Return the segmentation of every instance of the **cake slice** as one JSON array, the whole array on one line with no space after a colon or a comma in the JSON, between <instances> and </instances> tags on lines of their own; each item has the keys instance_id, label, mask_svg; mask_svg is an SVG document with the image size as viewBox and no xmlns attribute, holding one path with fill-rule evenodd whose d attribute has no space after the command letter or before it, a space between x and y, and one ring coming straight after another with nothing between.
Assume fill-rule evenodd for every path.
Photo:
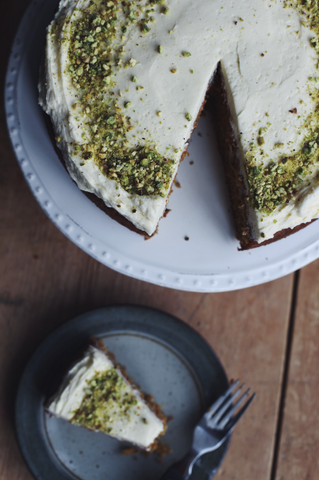
<instances>
[{"instance_id":1,"label":"cake slice","mask_svg":"<svg viewBox=\"0 0 319 480\"><path fill-rule=\"evenodd\" d=\"M48 402L47 410L51 413L67 420L73 424L104 433L119 440L130 442L144 450L151 451L157 448L157 439L165 433L167 419L151 396L142 392L127 375L124 368L116 362L113 355L108 352L102 342L94 339L93 344L89 346L80 360L75 363L65 376L59 389Z\"/></svg>"}]
</instances>

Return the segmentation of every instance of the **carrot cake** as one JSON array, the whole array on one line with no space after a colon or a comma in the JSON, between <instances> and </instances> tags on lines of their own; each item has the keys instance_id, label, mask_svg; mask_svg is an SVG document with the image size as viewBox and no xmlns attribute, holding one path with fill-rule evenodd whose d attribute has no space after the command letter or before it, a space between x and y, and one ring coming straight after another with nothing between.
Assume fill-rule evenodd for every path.
<instances>
[{"instance_id":1,"label":"carrot cake","mask_svg":"<svg viewBox=\"0 0 319 480\"><path fill-rule=\"evenodd\" d=\"M48 411L69 421L73 424L102 432L119 440L125 440L145 450L151 451L157 448L157 439L164 434L166 427L166 418L151 396L143 393L127 375L124 369L114 360L114 356L105 350L104 343L94 340L95 347L91 344L80 360L73 365L64 378L58 391L49 401L47 405Z\"/></svg>"},{"instance_id":2,"label":"carrot cake","mask_svg":"<svg viewBox=\"0 0 319 480\"><path fill-rule=\"evenodd\" d=\"M280 232L287 234L319 217L319 126L318 71L319 35L317 3L313 1L233 0L62 0L55 18L48 27L44 73L40 82L40 103L51 118L57 143L62 152L69 174L82 190L93 193L143 231L150 235L154 233L164 212L173 181L207 94L211 91L211 103L221 148L237 229L242 248L250 248L278 238ZM195 199L199 192L189 192Z\"/></svg>"}]
</instances>

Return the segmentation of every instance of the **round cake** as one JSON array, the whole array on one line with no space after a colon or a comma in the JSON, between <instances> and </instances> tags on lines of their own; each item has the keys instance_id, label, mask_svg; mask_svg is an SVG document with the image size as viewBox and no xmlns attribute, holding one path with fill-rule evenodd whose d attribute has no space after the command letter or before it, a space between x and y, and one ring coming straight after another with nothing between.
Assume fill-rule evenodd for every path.
<instances>
[{"instance_id":1,"label":"round cake","mask_svg":"<svg viewBox=\"0 0 319 480\"><path fill-rule=\"evenodd\" d=\"M45 62L39 85L41 105L51 118L57 144L61 151L69 174L82 190L94 194L127 219L138 229L152 235L165 211L169 194L180 162L186 152L190 137L209 93L208 105L214 117L239 239L243 249L260 245L286 235L319 217L319 165L318 72L319 32L316 2L257 0L227 0L143 0L139 1L93 0L62 0L55 18L48 27ZM201 192L189 192L195 198Z\"/></svg>"}]
</instances>

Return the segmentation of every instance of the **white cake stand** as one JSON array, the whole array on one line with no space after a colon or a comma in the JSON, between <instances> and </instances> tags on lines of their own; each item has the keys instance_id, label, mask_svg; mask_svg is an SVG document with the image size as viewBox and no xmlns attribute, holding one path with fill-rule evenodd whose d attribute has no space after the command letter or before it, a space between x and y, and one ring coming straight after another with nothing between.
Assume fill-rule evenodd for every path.
<instances>
[{"instance_id":1,"label":"white cake stand","mask_svg":"<svg viewBox=\"0 0 319 480\"><path fill-rule=\"evenodd\" d=\"M152 283L176 289L201 292L220 292L243 288L279 278L296 270L319 257L319 222L315 222L294 235L270 245L244 252L238 251L239 244L236 240L224 176L209 115L204 116L193 135L189 151L178 172L178 179L182 188L174 188L168 207L172 210L166 218L161 220L158 234L149 241L118 224L99 209L77 188L64 169L55 151L46 126L45 117L37 102L37 86L39 67L44 48L46 27L50 22L57 7L57 0L34 0L25 13L13 44L6 77L5 100L8 128L15 153L22 171L34 196L53 223L73 242L90 255L105 265L121 273Z\"/></svg>"}]
</instances>

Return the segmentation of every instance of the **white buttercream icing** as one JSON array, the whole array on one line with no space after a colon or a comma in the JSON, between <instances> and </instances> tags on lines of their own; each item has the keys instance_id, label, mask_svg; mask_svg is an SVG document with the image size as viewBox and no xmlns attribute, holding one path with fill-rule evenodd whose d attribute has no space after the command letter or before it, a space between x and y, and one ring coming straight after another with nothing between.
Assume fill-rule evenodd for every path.
<instances>
[{"instance_id":1,"label":"white buttercream icing","mask_svg":"<svg viewBox=\"0 0 319 480\"><path fill-rule=\"evenodd\" d=\"M228 0L169 0L169 15L163 15L161 6L155 6L150 32L144 35L134 23L121 41L125 50L124 60L135 59L133 66L122 70L115 80L115 93L122 92L119 101L122 110L126 115L125 102L132 102L129 113L134 129L127 134L127 143L133 147L146 141L155 141L160 154L176 160L171 181L164 196L130 194L120 185L106 176L91 158L84 163L80 154L75 155L70 146L71 142L86 143L90 136L85 123L85 114L75 107L77 93L67 74L70 23L59 24L63 16L75 21L88 2L84 0L62 0L56 19L49 28L46 55L46 88L41 87L40 103L51 116L70 175L82 190L92 192L131 221L134 225L150 234L154 232L166 206L167 198L181 155L185 148L218 62L222 62L237 136L240 142L243 158L252 141L256 141L259 128L264 129L262 148L256 150L256 160L265 165L301 148L303 139L300 133L305 120L314 110L315 104L309 93L309 77L317 74L317 56L309 41L315 34L303 25L296 9L284 8L284 1L260 0ZM251 208L249 214L255 239L262 242L284 228L292 228L319 216L319 193L313 177L300 194L267 216ZM56 24L62 29L62 33L52 29ZM131 82L132 75L136 76L138 84ZM288 112L298 107L298 115ZM138 6L150 5L142 0ZM136 85L144 86L144 90L137 90ZM190 114L191 121L186 120L185 114ZM189 52L191 56L184 56L182 52Z\"/></svg>"},{"instance_id":2,"label":"white buttercream icing","mask_svg":"<svg viewBox=\"0 0 319 480\"><path fill-rule=\"evenodd\" d=\"M121 387L121 394L125 402L125 395L134 395L137 402L136 405L130 406L128 413L123 415L121 407L115 405L107 407L111 418L107 426L112 429L110 435L121 440L126 440L146 449L151 445L164 429L164 424L150 409L141 397L140 392L136 389L124 378L119 369L117 369L117 373L123 380L124 386ZM88 389L89 383L98 373L106 372L114 367L112 361L101 351L91 346L80 361L75 364L66 375L58 392L50 401L48 406L48 410L56 415L71 421L75 413L80 407Z\"/></svg>"}]
</instances>

